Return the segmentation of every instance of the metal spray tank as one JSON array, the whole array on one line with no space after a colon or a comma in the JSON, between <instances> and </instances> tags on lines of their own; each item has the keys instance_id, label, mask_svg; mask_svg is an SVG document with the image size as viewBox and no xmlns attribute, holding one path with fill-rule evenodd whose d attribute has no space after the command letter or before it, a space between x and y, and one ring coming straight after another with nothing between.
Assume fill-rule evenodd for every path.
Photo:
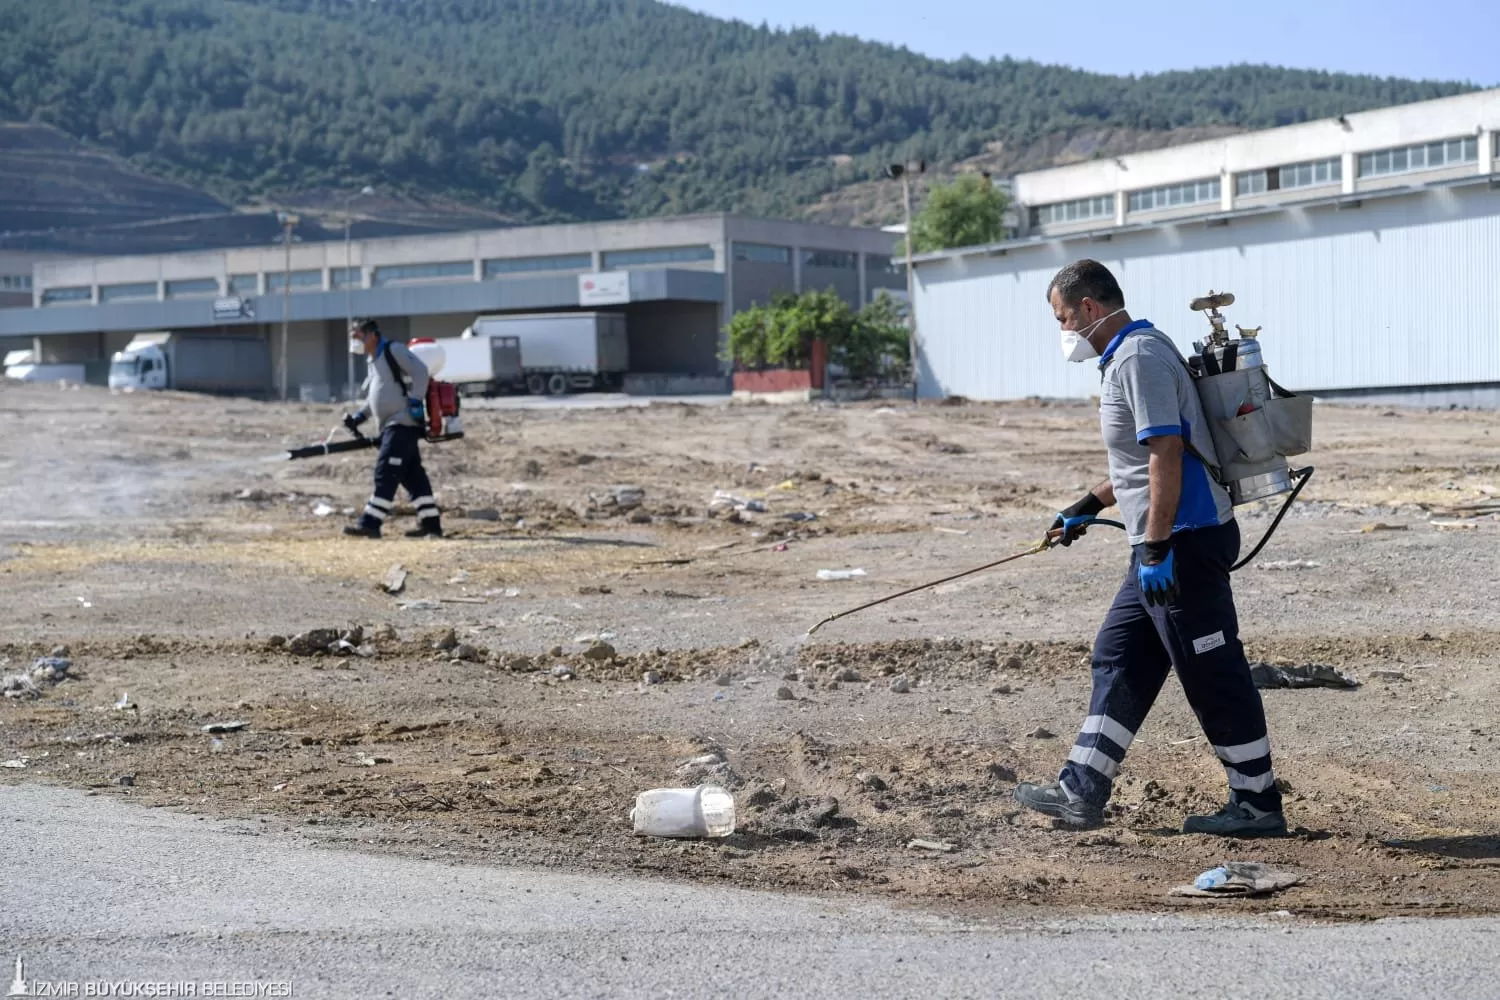
<instances>
[{"instance_id":1,"label":"metal spray tank","mask_svg":"<svg viewBox=\"0 0 1500 1000\"><path fill-rule=\"evenodd\" d=\"M1228 334L1220 309L1235 303L1233 293L1210 293L1191 302L1190 309L1206 313L1212 330L1206 340L1194 342L1194 354L1187 360L1208 424L1220 465L1214 472L1236 506L1292 491L1299 472L1290 468L1286 458L1307 452L1311 446L1312 397L1289 392L1271 380L1263 360L1258 328L1236 327L1237 338Z\"/></svg>"}]
</instances>

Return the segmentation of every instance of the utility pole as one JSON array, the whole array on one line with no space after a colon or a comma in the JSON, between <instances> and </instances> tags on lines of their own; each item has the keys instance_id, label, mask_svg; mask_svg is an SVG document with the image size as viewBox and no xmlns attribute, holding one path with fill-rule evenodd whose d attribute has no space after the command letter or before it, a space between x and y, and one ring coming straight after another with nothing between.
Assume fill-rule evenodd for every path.
<instances>
[{"instance_id":1,"label":"utility pole","mask_svg":"<svg viewBox=\"0 0 1500 1000\"><path fill-rule=\"evenodd\" d=\"M905 231L905 259L909 332L909 363L913 382L912 401L916 403L918 396L918 333L914 291L914 279L912 217L912 202L910 180L911 169L905 164L891 164L886 169L887 176L902 181ZM925 173L925 159L917 164L917 173Z\"/></svg>"},{"instance_id":2,"label":"utility pole","mask_svg":"<svg viewBox=\"0 0 1500 1000\"><path fill-rule=\"evenodd\" d=\"M288 357L290 300L291 249L293 229L299 222L299 217L293 214L283 212L278 214L278 220L283 228L283 237L285 249L284 267L283 310L279 365L279 376L280 398L285 402L288 398Z\"/></svg>"},{"instance_id":3,"label":"utility pole","mask_svg":"<svg viewBox=\"0 0 1500 1000\"><path fill-rule=\"evenodd\" d=\"M352 220L351 211L352 203L356 198L374 195L374 187L366 185L359 192L346 196L343 203L344 213L344 241L345 245L344 280L346 296L346 316L345 337L352 326L352 281L350 273L351 267L351 228ZM346 390L347 398L352 401L356 391L354 358L353 354L346 351L347 364L346 373Z\"/></svg>"}]
</instances>

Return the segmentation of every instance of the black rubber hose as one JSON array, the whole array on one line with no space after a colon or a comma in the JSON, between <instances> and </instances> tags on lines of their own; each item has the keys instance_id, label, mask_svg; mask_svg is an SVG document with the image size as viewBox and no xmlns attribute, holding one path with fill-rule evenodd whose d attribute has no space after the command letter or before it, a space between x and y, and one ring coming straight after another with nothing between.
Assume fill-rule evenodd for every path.
<instances>
[{"instance_id":1,"label":"black rubber hose","mask_svg":"<svg viewBox=\"0 0 1500 1000\"><path fill-rule=\"evenodd\" d=\"M1264 536L1250 553L1231 568L1231 572L1236 572L1250 563L1263 549L1279 526L1294 502L1315 471L1313 467L1307 467L1302 469L1292 470L1292 475L1300 477L1300 480L1292 490Z\"/></svg>"}]
</instances>

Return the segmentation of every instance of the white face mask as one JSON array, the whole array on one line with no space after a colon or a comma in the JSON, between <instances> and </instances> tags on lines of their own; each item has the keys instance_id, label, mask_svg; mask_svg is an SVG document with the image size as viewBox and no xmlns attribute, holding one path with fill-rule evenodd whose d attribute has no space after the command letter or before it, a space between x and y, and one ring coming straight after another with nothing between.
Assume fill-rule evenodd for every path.
<instances>
[{"instance_id":1,"label":"white face mask","mask_svg":"<svg viewBox=\"0 0 1500 1000\"><path fill-rule=\"evenodd\" d=\"M356 356L363 356L367 353L362 339L358 338L351 338L349 341L349 354Z\"/></svg>"},{"instance_id":2,"label":"white face mask","mask_svg":"<svg viewBox=\"0 0 1500 1000\"><path fill-rule=\"evenodd\" d=\"M1073 362L1081 362L1098 357L1098 353L1088 339L1089 335L1104 322L1116 315L1126 310L1122 307L1096 321L1083 330L1061 330L1061 350L1066 361Z\"/></svg>"}]
</instances>

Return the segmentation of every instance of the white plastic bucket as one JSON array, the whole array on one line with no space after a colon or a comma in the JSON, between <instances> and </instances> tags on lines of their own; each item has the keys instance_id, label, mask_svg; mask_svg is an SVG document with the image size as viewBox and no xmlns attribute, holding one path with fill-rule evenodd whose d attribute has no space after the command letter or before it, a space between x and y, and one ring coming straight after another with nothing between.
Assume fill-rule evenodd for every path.
<instances>
[{"instance_id":1,"label":"white plastic bucket","mask_svg":"<svg viewBox=\"0 0 1500 1000\"><path fill-rule=\"evenodd\" d=\"M636 835L682 838L725 837L734 832L735 808L732 795L721 787L706 785L695 788L666 788L649 790L638 794L632 815Z\"/></svg>"}]
</instances>

